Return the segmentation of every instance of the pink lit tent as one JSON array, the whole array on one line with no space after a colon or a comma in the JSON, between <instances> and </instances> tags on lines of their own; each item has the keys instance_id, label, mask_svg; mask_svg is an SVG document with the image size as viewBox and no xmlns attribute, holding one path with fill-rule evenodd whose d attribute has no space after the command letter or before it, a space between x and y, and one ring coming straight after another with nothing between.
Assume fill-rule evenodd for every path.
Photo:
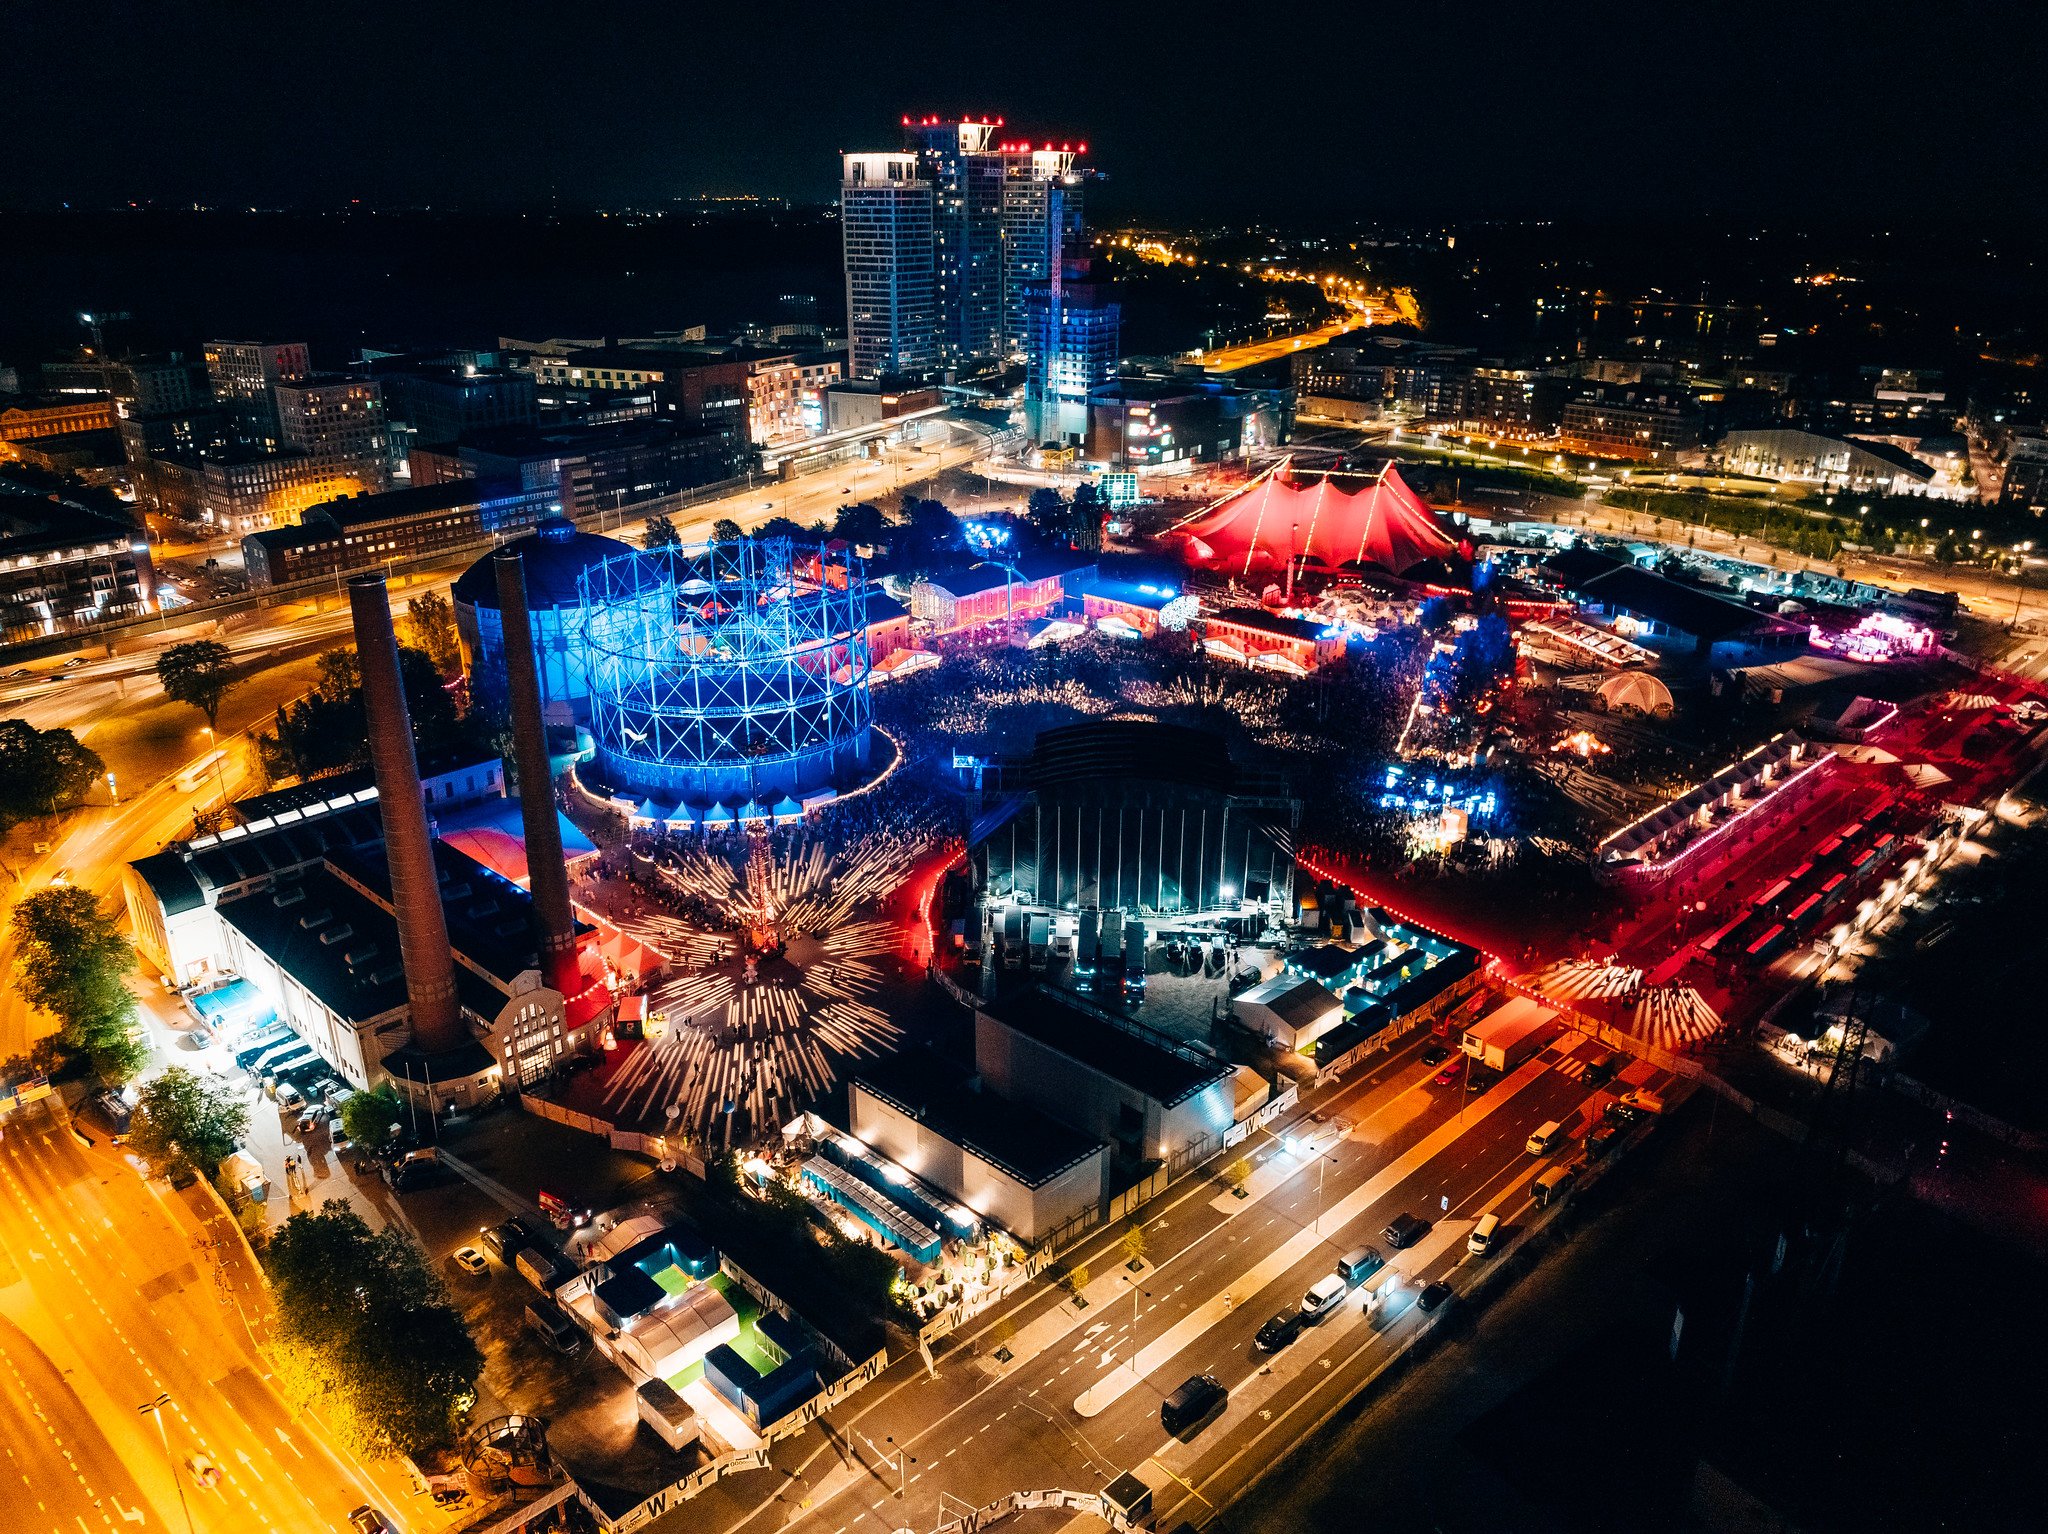
<instances>
[{"instance_id":1,"label":"pink lit tent","mask_svg":"<svg viewBox=\"0 0 2048 1534\"><path fill-rule=\"evenodd\" d=\"M1350 563L1372 565L1398 575L1421 563L1453 553L1457 543L1438 526L1430 510L1389 464L1379 477L1356 491L1347 492L1328 479L1300 487L1274 475L1178 529L1186 538L1184 553L1190 562L1240 577L1260 569L1285 570L1291 555L1300 558L1302 568L1334 571Z\"/></svg>"}]
</instances>

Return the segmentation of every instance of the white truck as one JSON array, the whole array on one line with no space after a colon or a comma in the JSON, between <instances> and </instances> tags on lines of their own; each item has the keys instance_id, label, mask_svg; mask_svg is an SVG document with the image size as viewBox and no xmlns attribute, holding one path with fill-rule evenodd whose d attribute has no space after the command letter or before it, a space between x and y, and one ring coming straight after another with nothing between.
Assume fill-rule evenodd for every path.
<instances>
[{"instance_id":1,"label":"white truck","mask_svg":"<svg viewBox=\"0 0 2048 1534\"><path fill-rule=\"evenodd\" d=\"M1476 1062L1504 1075L1535 1055L1547 1040L1559 1014L1525 997L1513 997L1500 1007L1480 1018L1465 1030L1460 1048Z\"/></svg>"}]
</instances>

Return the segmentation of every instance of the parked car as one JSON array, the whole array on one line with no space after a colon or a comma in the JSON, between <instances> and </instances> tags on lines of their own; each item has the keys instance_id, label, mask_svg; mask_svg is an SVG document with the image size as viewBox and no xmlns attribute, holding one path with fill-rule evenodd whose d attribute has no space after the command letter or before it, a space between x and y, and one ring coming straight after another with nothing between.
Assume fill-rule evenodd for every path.
<instances>
[{"instance_id":1,"label":"parked car","mask_svg":"<svg viewBox=\"0 0 2048 1534\"><path fill-rule=\"evenodd\" d=\"M1274 1316L1260 1327L1254 1339L1254 1346L1259 1352L1274 1353L1284 1348L1297 1338L1304 1320L1298 1312L1283 1312Z\"/></svg>"},{"instance_id":2,"label":"parked car","mask_svg":"<svg viewBox=\"0 0 2048 1534\"><path fill-rule=\"evenodd\" d=\"M1336 1272L1353 1288L1365 1282L1384 1265L1384 1260L1376 1250L1369 1246L1362 1246L1346 1252L1338 1259Z\"/></svg>"},{"instance_id":3,"label":"parked car","mask_svg":"<svg viewBox=\"0 0 2048 1534\"><path fill-rule=\"evenodd\" d=\"M492 1254L509 1265L519 1252L530 1243L526 1233L516 1221L508 1220L498 1225L484 1230L480 1233L483 1245Z\"/></svg>"},{"instance_id":4,"label":"parked car","mask_svg":"<svg viewBox=\"0 0 2048 1534\"><path fill-rule=\"evenodd\" d=\"M1421 1049L1420 1058L1425 1065L1433 1066L1439 1065L1449 1058L1451 1051L1442 1043L1433 1043Z\"/></svg>"},{"instance_id":5,"label":"parked car","mask_svg":"<svg viewBox=\"0 0 2048 1534\"><path fill-rule=\"evenodd\" d=\"M1466 1092L1475 1094L1483 1092L1496 1083L1501 1078L1491 1070L1474 1069L1467 1078Z\"/></svg>"},{"instance_id":6,"label":"parked car","mask_svg":"<svg viewBox=\"0 0 2048 1534\"><path fill-rule=\"evenodd\" d=\"M1433 1313L1453 1297L1454 1292L1449 1284L1440 1280L1424 1286L1417 1300L1417 1306L1424 1314Z\"/></svg>"},{"instance_id":7,"label":"parked car","mask_svg":"<svg viewBox=\"0 0 2048 1534\"><path fill-rule=\"evenodd\" d=\"M489 1277L489 1265L483 1253L471 1246L465 1246L456 1250L452 1255L456 1264L472 1277Z\"/></svg>"},{"instance_id":8,"label":"parked car","mask_svg":"<svg viewBox=\"0 0 2048 1534\"><path fill-rule=\"evenodd\" d=\"M1453 1085L1458 1081L1462 1068L1462 1062L1454 1062L1444 1067L1433 1079L1437 1085L1446 1086Z\"/></svg>"},{"instance_id":9,"label":"parked car","mask_svg":"<svg viewBox=\"0 0 2048 1534\"><path fill-rule=\"evenodd\" d=\"M294 1110L303 1106L305 1100L303 1094L289 1081L278 1084L274 1099L281 1110Z\"/></svg>"},{"instance_id":10,"label":"parked car","mask_svg":"<svg viewBox=\"0 0 2048 1534\"><path fill-rule=\"evenodd\" d=\"M1428 1232L1431 1223L1405 1212L1396 1216L1382 1232L1382 1238L1392 1247L1398 1250L1412 1245Z\"/></svg>"},{"instance_id":11,"label":"parked car","mask_svg":"<svg viewBox=\"0 0 2048 1534\"><path fill-rule=\"evenodd\" d=\"M189 1038L193 1048L203 1050L210 1047L214 1041L213 1034L202 1024L195 1024L189 1031Z\"/></svg>"}]
</instances>

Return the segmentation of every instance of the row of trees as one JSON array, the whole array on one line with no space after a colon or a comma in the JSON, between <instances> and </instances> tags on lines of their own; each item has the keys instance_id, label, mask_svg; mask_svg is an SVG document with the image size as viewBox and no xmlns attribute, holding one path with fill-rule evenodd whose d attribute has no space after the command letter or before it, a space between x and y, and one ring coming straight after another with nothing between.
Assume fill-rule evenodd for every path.
<instances>
[{"instance_id":1,"label":"row of trees","mask_svg":"<svg viewBox=\"0 0 2048 1534\"><path fill-rule=\"evenodd\" d=\"M53 1015L59 1022L58 1038L65 1052L86 1057L101 1077L117 1084L138 1073L147 1059L137 1018L137 1004L124 979L137 965L133 949L90 888L58 883L18 900L13 915L18 955L17 990L24 1001Z\"/></svg>"},{"instance_id":2,"label":"row of trees","mask_svg":"<svg viewBox=\"0 0 2048 1534\"><path fill-rule=\"evenodd\" d=\"M344 1200L327 1200L318 1211L296 1213L267 1240L263 1257L278 1308L277 1351L280 1383L297 1404L320 1411L349 1450L364 1456L412 1454L453 1441L461 1418L473 1403L484 1358L419 1243L396 1225L376 1231Z\"/></svg>"}]
</instances>

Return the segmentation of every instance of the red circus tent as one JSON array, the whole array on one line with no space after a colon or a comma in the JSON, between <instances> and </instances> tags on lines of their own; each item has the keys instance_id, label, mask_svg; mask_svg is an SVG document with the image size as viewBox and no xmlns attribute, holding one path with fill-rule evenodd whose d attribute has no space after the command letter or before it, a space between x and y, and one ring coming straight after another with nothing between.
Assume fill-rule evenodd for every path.
<instances>
[{"instance_id":1,"label":"red circus tent","mask_svg":"<svg viewBox=\"0 0 2048 1534\"><path fill-rule=\"evenodd\" d=\"M1259 569L1285 570L1293 554L1304 568L1334 571L1349 563L1372 565L1398 575L1423 562L1455 553L1457 543L1439 527L1425 502L1404 484L1391 462L1376 479L1355 492L1346 492L1327 478L1301 487L1274 475L1177 529L1187 540L1184 551L1189 562L1241 577Z\"/></svg>"}]
</instances>

